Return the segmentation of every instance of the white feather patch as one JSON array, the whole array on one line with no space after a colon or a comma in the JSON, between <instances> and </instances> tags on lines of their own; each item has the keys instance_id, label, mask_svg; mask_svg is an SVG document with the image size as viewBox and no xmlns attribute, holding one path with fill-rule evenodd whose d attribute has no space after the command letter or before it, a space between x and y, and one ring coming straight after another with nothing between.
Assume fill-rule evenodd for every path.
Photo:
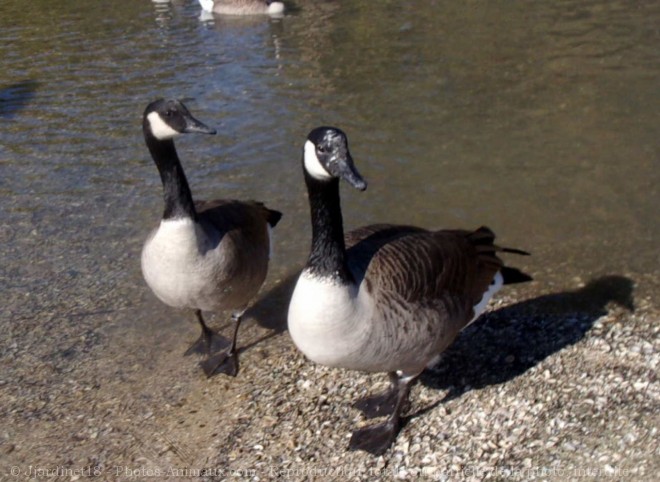
<instances>
[{"instance_id":1,"label":"white feather patch","mask_svg":"<svg viewBox=\"0 0 660 482\"><path fill-rule=\"evenodd\" d=\"M214 5L214 1L212 0L199 0L199 2L203 10L207 12L212 12L213 10Z\"/></svg>"},{"instance_id":2,"label":"white feather patch","mask_svg":"<svg viewBox=\"0 0 660 482\"><path fill-rule=\"evenodd\" d=\"M471 321L465 326L467 326L475 321L483 312L486 308L490 300L495 293L499 291L503 284L503 278L502 274L498 271L495 276L489 287L482 297L481 301L474 306L473 309L475 314Z\"/></svg>"},{"instance_id":3,"label":"white feather patch","mask_svg":"<svg viewBox=\"0 0 660 482\"><path fill-rule=\"evenodd\" d=\"M179 132L175 130L165 122L157 112L152 112L147 115L147 119L149 123L150 129L152 133L157 139L161 140L170 139L180 134Z\"/></svg>"},{"instance_id":4,"label":"white feather patch","mask_svg":"<svg viewBox=\"0 0 660 482\"><path fill-rule=\"evenodd\" d=\"M272 15L282 14L285 10L285 6L283 2L272 2L268 7L268 13Z\"/></svg>"},{"instance_id":5,"label":"white feather patch","mask_svg":"<svg viewBox=\"0 0 660 482\"><path fill-rule=\"evenodd\" d=\"M269 242L269 252L268 259L271 260L274 252L273 235L272 227L268 223L267 226L267 230Z\"/></svg>"},{"instance_id":6,"label":"white feather patch","mask_svg":"<svg viewBox=\"0 0 660 482\"><path fill-rule=\"evenodd\" d=\"M304 146L304 166L307 172L314 178L320 180L327 180L333 178L322 165L319 160L316 154L316 147L311 141L307 140Z\"/></svg>"}]
</instances>

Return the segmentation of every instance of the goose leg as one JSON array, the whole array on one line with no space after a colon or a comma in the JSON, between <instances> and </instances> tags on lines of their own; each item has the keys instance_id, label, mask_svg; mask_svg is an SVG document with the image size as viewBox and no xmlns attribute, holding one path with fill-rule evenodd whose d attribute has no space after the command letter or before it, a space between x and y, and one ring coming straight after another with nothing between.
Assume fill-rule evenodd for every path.
<instances>
[{"instance_id":1,"label":"goose leg","mask_svg":"<svg viewBox=\"0 0 660 482\"><path fill-rule=\"evenodd\" d=\"M234 377L238 374L239 367L236 347L237 343L237 336L242 318L243 312L231 314L235 323L235 327L231 344L228 349L220 352L208 357L207 359L200 363L207 377L210 377L217 372L223 373L230 376Z\"/></svg>"},{"instance_id":2,"label":"goose leg","mask_svg":"<svg viewBox=\"0 0 660 482\"><path fill-rule=\"evenodd\" d=\"M367 419L369 419L392 414L396 406L398 394L397 386L398 376L395 372L388 373L390 384L389 388L382 393L371 395L357 401L353 407L361 411Z\"/></svg>"},{"instance_id":3,"label":"goose leg","mask_svg":"<svg viewBox=\"0 0 660 482\"><path fill-rule=\"evenodd\" d=\"M193 353L200 353L209 354L213 352L216 347L225 347L229 343L226 338L210 329L206 324L203 318L201 310L195 310L195 314L202 330L200 337L188 348L184 354L185 357Z\"/></svg>"},{"instance_id":4,"label":"goose leg","mask_svg":"<svg viewBox=\"0 0 660 482\"><path fill-rule=\"evenodd\" d=\"M416 379L416 376L410 377L400 376L396 376L395 386L396 400L393 411L386 421L379 424L368 426L353 432L349 445L349 450L363 450L374 455L381 455L390 447L395 440L402 426L401 421L401 413L408 396L412 382Z\"/></svg>"}]
</instances>

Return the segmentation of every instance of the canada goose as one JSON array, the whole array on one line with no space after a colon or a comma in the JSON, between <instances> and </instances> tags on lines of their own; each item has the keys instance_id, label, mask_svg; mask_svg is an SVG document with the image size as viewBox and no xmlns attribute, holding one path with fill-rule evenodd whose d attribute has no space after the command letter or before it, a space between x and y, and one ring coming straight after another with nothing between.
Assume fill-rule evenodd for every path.
<instances>
[{"instance_id":1,"label":"canada goose","mask_svg":"<svg viewBox=\"0 0 660 482\"><path fill-rule=\"evenodd\" d=\"M478 317L495 291L503 284L532 280L529 276L514 268L505 268L495 252L527 253L494 245L494 233L484 226L475 231L457 230L428 231L417 227L379 224L359 228L344 235L339 194L339 178L343 179L359 190L365 190L367 185L354 166L346 135L338 128L320 127L310 131L303 152L303 170L310 203L312 230L311 252L293 293L288 314L288 327L294 343L311 361L332 367L389 374L391 386L385 393L365 398L355 405L369 418L389 414L385 422L353 432L349 447L381 455L393 442L401 426L401 413L413 382L424 369L434 363L462 329Z\"/></svg>"},{"instance_id":2,"label":"canada goose","mask_svg":"<svg viewBox=\"0 0 660 482\"><path fill-rule=\"evenodd\" d=\"M283 2L274 0L198 0L202 8L205 12L229 15L253 15L263 14L276 15L281 14L285 11L285 6Z\"/></svg>"},{"instance_id":3,"label":"canada goose","mask_svg":"<svg viewBox=\"0 0 660 482\"><path fill-rule=\"evenodd\" d=\"M164 193L164 213L159 225L149 235L142 250L141 267L146 282L160 300L172 307L193 309L202 330L200 338L186 353L202 348L210 356L201 364L208 377L217 370L235 377L238 370L236 343L241 317L250 301L260 289L267 272L270 246L269 229L275 226L282 214L266 208L263 204L252 201L245 202L230 200L194 201L174 144L173 138L181 134L194 132L212 134L217 133L193 117L180 101L159 99L149 104L144 112L143 121L144 138L161 177ZM235 327L231 344L227 350L210 357L214 342L223 339L207 327L201 311L232 310Z\"/></svg>"}]
</instances>

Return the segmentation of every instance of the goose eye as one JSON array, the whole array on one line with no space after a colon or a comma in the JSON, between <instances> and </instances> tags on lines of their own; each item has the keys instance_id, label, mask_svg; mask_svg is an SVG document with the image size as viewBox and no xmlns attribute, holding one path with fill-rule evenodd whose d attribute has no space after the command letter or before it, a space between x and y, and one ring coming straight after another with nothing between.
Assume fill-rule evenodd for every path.
<instances>
[{"instance_id":1,"label":"goose eye","mask_svg":"<svg viewBox=\"0 0 660 482\"><path fill-rule=\"evenodd\" d=\"M326 148L323 146L318 146L317 149L320 153L324 153L326 152Z\"/></svg>"},{"instance_id":2,"label":"goose eye","mask_svg":"<svg viewBox=\"0 0 660 482\"><path fill-rule=\"evenodd\" d=\"M173 115L173 111L170 109L169 109L165 112L165 116L167 117L171 117Z\"/></svg>"}]
</instances>

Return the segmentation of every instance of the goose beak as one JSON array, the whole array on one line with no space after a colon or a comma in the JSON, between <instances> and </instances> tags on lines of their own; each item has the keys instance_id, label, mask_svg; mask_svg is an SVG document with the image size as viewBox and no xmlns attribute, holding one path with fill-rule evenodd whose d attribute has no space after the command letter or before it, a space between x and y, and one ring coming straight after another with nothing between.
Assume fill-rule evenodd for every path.
<instances>
[{"instance_id":1,"label":"goose beak","mask_svg":"<svg viewBox=\"0 0 660 482\"><path fill-rule=\"evenodd\" d=\"M346 157L345 161L339 164L339 176L346 181L352 186L360 191L364 191L367 187L367 183L357 170L354 165L353 160L350 154L346 152Z\"/></svg>"},{"instance_id":2,"label":"goose beak","mask_svg":"<svg viewBox=\"0 0 660 482\"><path fill-rule=\"evenodd\" d=\"M183 133L200 133L214 135L216 134L216 130L209 127L193 117L192 115L186 115L185 120L186 120L186 124L184 128Z\"/></svg>"}]
</instances>

